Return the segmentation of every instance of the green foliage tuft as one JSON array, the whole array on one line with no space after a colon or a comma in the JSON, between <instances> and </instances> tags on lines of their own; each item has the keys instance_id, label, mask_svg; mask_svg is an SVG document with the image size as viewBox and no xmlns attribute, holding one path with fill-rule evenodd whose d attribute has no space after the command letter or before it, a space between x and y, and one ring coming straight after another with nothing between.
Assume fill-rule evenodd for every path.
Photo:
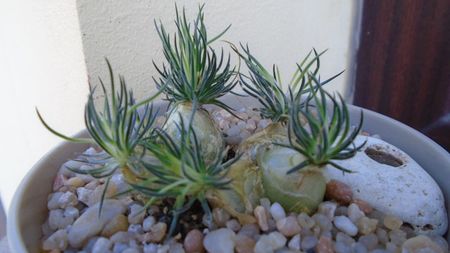
<instances>
[{"instance_id":1,"label":"green foliage tuft","mask_svg":"<svg viewBox=\"0 0 450 253\"><path fill-rule=\"evenodd\" d=\"M181 15L176 7L176 17L175 24L177 28L177 32L171 37L160 21L159 26L155 21L155 26L162 43L164 55L167 62L167 68L164 63L161 68L154 64L160 76L158 79L154 78L158 88L165 93L167 100L173 103L190 102L197 101L199 105L206 104L214 104L230 111L228 106L218 100L218 98L232 91L237 83L232 77L234 76L234 67L231 67L230 60L230 55L226 60L222 49L220 56L210 45L224 34L228 30L230 26L214 38L208 39L206 27L204 21L203 4L199 9L196 19L192 22L188 22L186 16L184 8Z\"/></svg>"}]
</instances>

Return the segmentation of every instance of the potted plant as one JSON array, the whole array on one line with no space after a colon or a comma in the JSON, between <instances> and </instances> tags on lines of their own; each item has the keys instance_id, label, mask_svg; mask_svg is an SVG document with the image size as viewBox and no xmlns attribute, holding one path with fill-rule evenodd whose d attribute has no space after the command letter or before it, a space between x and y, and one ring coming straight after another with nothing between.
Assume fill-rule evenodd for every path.
<instances>
[{"instance_id":1,"label":"potted plant","mask_svg":"<svg viewBox=\"0 0 450 253\"><path fill-rule=\"evenodd\" d=\"M326 92L322 86L333 80L337 75L323 81L319 76L320 53L313 51L299 63L287 93L282 89L278 67L271 73L261 65L247 47L233 48L248 67L251 73L245 74L234 68L209 46L221 35L208 40L202 6L196 19L190 23L183 12L176 15L177 32L172 39L161 24L157 26L168 65L157 68L160 75L156 80L159 92L140 103L135 100L123 77L116 78L108 61L110 94L101 80L98 89L104 93L103 107L99 109L94 102L95 89L91 87L85 113L86 129L74 137L68 137L52 129L38 113L40 119L50 131L72 143L64 143L44 157L27 175L16 194L9 213L8 232L12 250L19 252L61 251L76 252L211 252L297 252L314 249L319 252L381 249L390 251L427 249L442 253L448 246L442 236L448 227L442 193L432 179L406 153L412 156L437 182L447 197L450 191L444 180L450 177L450 155L439 146L415 130L379 114L352 106ZM376 195L374 180L363 189L353 180L365 181L363 166L380 173L379 178L390 173L403 173L407 185L418 174L428 187L421 201L432 200L435 205L417 215L416 220L397 216L403 213L388 205L358 196ZM250 97L241 97L230 94L238 79ZM380 135L391 144L366 135L361 135L361 130ZM241 129L233 135L229 126L231 117ZM221 110L211 113L203 104L217 104ZM385 172L386 166L401 167L403 172ZM273 123L256 131L259 120ZM239 145L230 145L230 137L240 136ZM155 100L162 92L170 104ZM252 119L250 109L256 108L259 114ZM253 129L244 135L239 131L245 128ZM394 192L386 195L412 196ZM396 187L390 180L385 187ZM226 139L222 133L227 124ZM414 185L415 190L422 189L420 185ZM435 211L431 218L428 210Z\"/></svg>"}]
</instances>

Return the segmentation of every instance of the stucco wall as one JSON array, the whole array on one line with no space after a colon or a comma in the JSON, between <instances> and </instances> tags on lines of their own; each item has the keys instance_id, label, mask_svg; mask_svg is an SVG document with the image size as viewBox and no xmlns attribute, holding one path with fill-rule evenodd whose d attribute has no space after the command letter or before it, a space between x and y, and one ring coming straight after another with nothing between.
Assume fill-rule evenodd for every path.
<instances>
[{"instance_id":1,"label":"stucco wall","mask_svg":"<svg viewBox=\"0 0 450 253\"><path fill-rule=\"evenodd\" d=\"M234 43L247 43L265 66L270 68L273 63L278 64L286 81L295 69L295 64L313 47L319 50L330 49L322 58L322 73L327 77L344 69L348 70L327 89L338 91L349 98L352 73L357 23L360 2L333 0L320 1L310 0L283 0L279 1L267 0L215 0L206 2L205 17L211 35L217 34L231 22L232 26L223 38ZM78 0L78 9L88 72L94 84L98 75L106 77L105 56L109 58L117 71L123 74L141 98L155 89L151 76L157 74L152 64L152 59L159 63L163 62L161 45L153 24L154 19L161 20L171 32L176 31L173 22L175 12L174 1L136 0L99 0L95 1L85 0ZM179 7L185 6L189 17L195 17L200 1L175 1ZM220 43L215 46L229 47L224 43Z\"/></svg>"},{"instance_id":2,"label":"stucco wall","mask_svg":"<svg viewBox=\"0 0 450 253\"><path fill-rule=\"evenodd\" d=\"M105 76L106 69L103 56L109 57L117 71L125 75L140 98L155 89L151 78L156 72L150 61L162 62L161 46L153 25L153 19L160 19L173 32L174 1L152 0L85 0L71 1L49 0L0 1L0 87L0 107L2 120L0 126L0 156L2 160L2 176L0 180L0 194L7 208L17 185L34 163L61 140L45 130L36 117L34 107L38 107L49 123L55 128L70 135L83 128L83 112L87 91L87 74L91 75L91 80L95 85L97 76ZM215 0L206 2L205 13L210 34L216 34L232 22L232 27L223 38L235 43L248 42L254 52L267 67L277 62L286 80L295 68L294 64L313 47L319 50L330 49L323 58L322 70L326 77L344 69L348 70L329 88L349 95L356 44L359 8L359 1L271 0ZM189 16L193 17L197 10L199 1L177 1L179 7L185 6Z\"/></svg>"},{"instance_id":3,"label":"stucco wall","mask_svg":"<svg viewBox=\"0 0 450 253\"><path fill-rule=\"evenodd\" d=\"M45 0L31 0L29 1L0 1L0 110L1 114L0 127L0 153L1 163L0 192L6 208L8 207L13 194L19 183L34 163L61 140L45 130L34 112L37 106L41 112L52 126L68 134L73 134L83 128L83 111L88 89L86 69L84 62L78 18L75 1Z\"/></svg>"}]
</instances>

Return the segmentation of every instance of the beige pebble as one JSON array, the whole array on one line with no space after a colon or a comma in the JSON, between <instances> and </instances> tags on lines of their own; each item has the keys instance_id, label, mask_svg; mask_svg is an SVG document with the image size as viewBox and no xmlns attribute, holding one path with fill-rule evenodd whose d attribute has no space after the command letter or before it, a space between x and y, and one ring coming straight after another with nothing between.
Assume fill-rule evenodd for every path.
<instances>
[{"instance_id":1,"label":"beige pebble","mask_svg":"<svg viewBox=\"0 0 450 253\"><path fill-rule=\"evenodd\" d=\"M147 242L151 242L156 243L161 242L164 237L165 237L167 230L167 224L162 222L159 222L157 223L151 227L150 232L144 234L144 240Z\"/></svg>"},{"instance_id":2,"label":"beige pebble","mask_svg":"<svg viewBox=\"0 0 450 253\"><path fill-rule=\"evenodd\" d=\"M327 237L321 236L315 248L316 251L314 252L319 253L334 253L333 243L331 239Z\"/></svg>"},{"instance_id":3,"label":"beige pebble","mask_svg":"<svg viewBox=\"0 0 450 253\"><path fill-rule=\"evenodd\" d=\"M299 233L300 233L301 229L297 221L296 217L290 216L278 220L276 223L276 226L279 232L281 232L283 235L287 237L291 237Z\"/></svg>"},{"instance_id":4,"label":"beige pebble","mask_svg":"<svg viewBox=\"0 0 450 253\"><path fill-rule=\"evenodd\" d=\"M109 237L116 233L120 231L127 231L129 223L128 225L128 222L127 217L121 214L119 214L112 219L106 224L101 233L102 236Z\"/></svg>"},{"instance_id":5,"label":"beige pebble","mask_svg":"<svg viewBox=\"0 0 450 253\"><path fill-rule=\"evenodd\" d=\"M402 252L415 253L427 252L440 253L444 253L444 250L441 248L429 238L425 236L421 235L408 239L406 242L403 243L402 248Z\"/></svg>"},{"instance_id":6,"label":"beige pebble","mask_svg":"<svg viewBox=\"0 0 450 253\"><path fill-rule=\"evenodd\" d=\"M261 230L264 231L268 231L269 227L268 226L267 214L265 208L261 206L257 206L254 210L254 215Z\"/></svg>"},{"instance_id":7,"label":"beige pebble","mask_svg":"<svg viewBox=\"0 0 450 253\"><path fill-rule=\"evenodd\" d=\"M378 224L378 220L369 218L364 216L357 221L357 225L359 233L364 234L362 235L367 235L374 232L376 229Z\"/></svg>"},{"instance_id":8,"label":"beige pebble","mask_svg":"<svg viewBox=\"0 0 450 253\"><path fill-rule=\"evenodd\" d=\"M388 215L384 217L383 222L384 226L389 229L391 230L395 230L400 228L403 223L399 218L392 216Z\"/></svg>"},{"instance_id":9,"label":"beige pebble","mask_svg":"<svg viewBox=\"0 0 450 253\"><path fill-rule=\"evenodd\" d=\"M84 186L85 183L84 182L81 178L77 177L71 177L73 178L69 178L65 183L65 185L75 187L80 187Z\"/></svg>"},{"instance_id":10,"label":"beige pebble","mask_svg":"<svg viewBox=\"0 0 450 253\"><path fill-rule=\"evenodd\" d=\"M229 213L225 210L221 208L214 208L212 212L213 219L215 223L218 227L223 227L227 224L226 223L230 218L230 217Z\"/></svg>"},{"instance_id":11,"label":"beige pebble","mask_svg":"<svg viewBox=\"0 0 450 253\"><path fill-rule=\"evenodd\" d=\"M253 253L254 245L255 247L256 242L255 240L247 236L242 234L238 234L235 238L235 251L238 253Z\"/></svg>"}]
</instances>

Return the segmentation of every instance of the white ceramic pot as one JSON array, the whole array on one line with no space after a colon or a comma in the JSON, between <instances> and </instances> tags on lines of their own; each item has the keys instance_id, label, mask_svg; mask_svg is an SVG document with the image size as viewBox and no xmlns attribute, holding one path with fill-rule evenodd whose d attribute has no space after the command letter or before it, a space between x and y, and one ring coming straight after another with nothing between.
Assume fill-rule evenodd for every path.
<instances>
[{"instance_id":1,"label":"white ceramic pot","mask_svg":"<svg viewBox=\"0 0 450 253\"><path fill-rule=\"evenodd\" d=\"M11 249L13 253L40 252L41 244L41 226L45 221L48 213L47 206L47 197L51 190L54 177L62 164L87 148L85 145L64 142L45 155L29 172L22 181L15 194L9 210L7 225L7 234ZM450 212L450 165L450 154L437 144L421 133L397 121L372 111L363 109L364 113L364 130L369 132L378 134L385 140L403 150L413 158L432 176L442 189L446 202L446 207ZM250 98L225 97L224 102L236 109L256 105L255 100ZM359 119L360 107L348 106L354 125ZM156 108L166 109L164 103L155 103ZM85 130L76 135L79 137L88 135ZM447 233L447 239L450 243L450 233Z\"/></svg>"}]
</instances>

